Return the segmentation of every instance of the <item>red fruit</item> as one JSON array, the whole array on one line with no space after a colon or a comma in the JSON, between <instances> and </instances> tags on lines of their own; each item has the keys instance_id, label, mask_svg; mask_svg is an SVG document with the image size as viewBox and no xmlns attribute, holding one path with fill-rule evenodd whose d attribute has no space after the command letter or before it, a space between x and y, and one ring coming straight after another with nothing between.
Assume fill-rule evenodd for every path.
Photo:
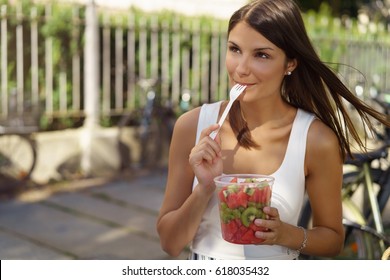
<instances>
[{"instance_id":1,"label":"red fruit","mask_svg":"<svg viewBox=\"0 0 390 280\"><path fill-rule=\"evenodd\" d=\"M238 208L239 207L241 202L240 201L238 195L238 193L229 193L229 194L226 199L226 202L229 208L234 209Z\"/></svg>"},{"instance_id":2,"label":"red fruit","mask_svg":"<svg viewBox=\"0 0 390 280\"><path fill-rule=\"evenodd\" d=\"M253 230L254 231L266 231L268 230L264 227L255 225L256 224L252 223L249 225L249 228Z\"/></svg>"},{"instance_id":3,"label":"red fruit","mask_svg":"<svg viewBox=\"0 0 390 280\"><path fill-rule=\"evenodd\" d=\"M265 186L262 190L262 198L261 202L264 203L265 203L269 202L271 194L271 190L269 186Z\"/></svg>"},{"instance_id":4,"label":"red fruit","mask_svg":"<svg viewBox=\"0 0 390 280\"><path fill-rule=\"evenodd\" d=\"M236 222L236 223L239 229L242 225L242 222L240 218L237 218L233 220Z\"/></svg>"},{"instance_id":5,"label":"red fruit","mask_svg":"<svg viewBox=\"0 0 390 280\"><path fill-rule=\"evenodd\" d=\"M242 237L241 240L245 242L250 243L256 238L254 234L254 231L250 229L248 229Z\"/></svg>"},{"instance_id":6,"label":"red fruit","mask_svg":"<svg viewBox=\"0 0 390 280\"><path fill-rule=\"evenodd\" d=\"M262 193L260 189L256 188L255 189L253 193L249 198L249 201L252 202L258 203L261 202L262 198Z\"/></svg>"},{"instance_id":7,"label":"red fruit","mask_svg":"<svg viewBox=\"0 0 390 280\"><path fill-rule=\"evenodd\" d=\"M239 206L241 206L245 208L247 207L248 199L249 199L249 195L243 191L241 191L237 193L237 202Z\"/></svg>"},{"instance_id":8,"label":"red fruit","mask_svg":"<svg viewBox=\"0 0 390 280\"><path fill-rule=\"evenodd\" d=\"M226 204L226 198L224 192L226 189L227 191L227 187L223 187L223 189L222 187L218 193L218 197L220 201L221 202L225 202Z\"/></svg>"},{"instance_id":9,"label":"red fruit","mask_svg":"<svg viewBox=\"0 0 390 280\"><path fill-rule=\"evenodd\" d=\"M231 179L230 183L237 183L238 180L237 177L233 177L233 179Z\"/></svg>"},{"instance_id":10,"label":"red fruit","mask_svg":"<svg viewBox=\"0 0 390 280\"><path fill-rule=\"evenodd\" d=\"M236 233L238 229L237 223L233 220L226 224L222 223L221 224L222 231L226 240L232 240Z\"/></svg>"},{"instance_id":11,"label":"red fruit","mask_svg":"<svg viewBox=\"0 0 390 280\"><path fill-rule=\"evenodd\" d=\"M264 242L264 239L258 238L255 235L255 231L251 230L253 229L248 229L246 233L243 235L241 240L246 243L256 244Z\"/></svg>"},{"instance_id":12,"label":"red fruit","mask_svg":"<svg viewBox=\"0 0 390 280\"><path fill-rule=\"evenodd\" d=\"M248 228L243 225L237 230L237 231L234 237L234 242L239 244L242 243L243 240L243 236L247 233L248 229Z\"/></svg>"}]
</instances>

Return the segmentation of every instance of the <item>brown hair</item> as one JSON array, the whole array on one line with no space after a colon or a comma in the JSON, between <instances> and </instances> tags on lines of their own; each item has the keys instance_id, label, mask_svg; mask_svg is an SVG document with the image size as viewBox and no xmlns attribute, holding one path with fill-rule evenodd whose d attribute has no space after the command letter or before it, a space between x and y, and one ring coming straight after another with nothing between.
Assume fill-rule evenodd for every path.
<instances>
[{"instance_id":1,"label":"brown hair","mask_svg":"<svg viewBox=\"0 0 390 280\"><path fill-rule=\"evenodd\" d=\"M342 156L351 155L350 136L356 141L357 145L365 150L365 146L343 102L347 101L353 106L365 125L372 131L374 127L368 117L372 117L390 127L390 123L384 115L370 107L358 98L346 87L333 70L322 62L316 52L307 34L300 10L293 0L256 0L242 7L233 14L229 22L228 33L240 22L244 21L285 52L287 59L297 59L298 65L292 74L285 77L282 87L282 98L293 106L315 114L318 118L332 129L336 134L339 140ZM259 146L251 138L250 132L241 115L239 102L235 102L229 115L231 125L240 145L248 149ZM367 139L367 134L363 136Z\"/></svg>"}]
</instances>

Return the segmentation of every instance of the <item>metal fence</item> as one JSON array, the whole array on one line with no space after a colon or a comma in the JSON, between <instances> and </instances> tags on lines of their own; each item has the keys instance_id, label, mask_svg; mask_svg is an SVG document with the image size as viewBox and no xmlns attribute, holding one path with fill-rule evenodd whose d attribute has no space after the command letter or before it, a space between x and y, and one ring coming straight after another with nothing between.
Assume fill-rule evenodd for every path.
<instances>
[{"instance_id":1,"label":"metal fence","mask_svg":"<svg viewBox=\"0 0 390 280\"><path fill-rule=\"evenodd\" d=\"M196 106L204 102L227 98L228 83L224 63L226 47L226 22L218 20L208 21L171 14L146 16L140 16L130 11L121 14L99 9L99 29L100 41L99 66L99 111L102 119L123 114L143 105L145 100L144 93L138 83L141 79L154 78L159 80L159 91L163 99L171 100L175 106L179 103L181 92L190 90L192 97L192 105ZM64 23L64 30L72 30L65 34L50 32L50 23L53 19L53 6L47 4L42 10L34 6L28 11L20 6L12 10L6 5L1 7L0 38L0 114L4 119L12 112L23 113L27 108L38 108L48 118L84 116L84 86L86 78L83 71L84 67L83 37L85 29L82 6L72 6L72 20ZM375 87L384 90L390 88L390 45L384 43L323 38L313 38L314 44L320 46L325 42L330 46L328 51L339 52L338 58L344 64L352 67L341 66L337 69L349 85L365 82L366 88ZM365 78L357 71L352 68L357 68L363 73Z\"/></svg>"}]
</instances>

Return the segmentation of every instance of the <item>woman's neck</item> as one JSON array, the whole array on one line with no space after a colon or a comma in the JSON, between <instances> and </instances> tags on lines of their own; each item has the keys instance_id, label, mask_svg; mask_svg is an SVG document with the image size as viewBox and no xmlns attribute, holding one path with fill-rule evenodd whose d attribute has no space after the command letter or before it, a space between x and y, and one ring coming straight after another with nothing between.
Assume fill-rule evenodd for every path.
<instances>
[{"instance_id":1,"label":"woman's neck","mask_svg":"<svg viewBox=\"0 0 390 280\"><path fill-rule=\"evenodd\" d=\"M281 103L273 103L272 106L268 104L261 104L261 105L250 103L240 103L241 115L246 122L250 130L254 129L261 126L268 126L271 128L279 127L291 122L291 119L295 117L296 112L296 108L284 101L279 102Z\"/></svg>"}]
</instances>

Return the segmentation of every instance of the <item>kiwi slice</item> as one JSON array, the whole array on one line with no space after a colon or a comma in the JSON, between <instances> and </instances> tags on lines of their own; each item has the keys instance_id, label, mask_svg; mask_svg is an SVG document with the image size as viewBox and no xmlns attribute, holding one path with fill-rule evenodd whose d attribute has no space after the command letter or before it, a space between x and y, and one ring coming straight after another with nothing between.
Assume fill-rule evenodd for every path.
<instances>
[{"instance_id":1,"label":"kiwi slice","mask_svg":"<svg viewBox=\"0 0 390 280\"><path fill-rule=\"evenodd\" d=\"M220 216L223 223L229 223L231 220L242 217L241 216L241 211L238 209L231 209L225 204L227 203L221 203Z\"/></svg>"},{"instance_id":2,"label":"kiwi slice","mask_svg":"<svg viewBox=\"0 0 390 280\"><path fill-rule=\"evenodd\" d=\"M246 227L249 227L250 223L257 217L261 214L261 211L255 207L249 207L243 211L241 215L241 220L242 224Z\"/></svg>"}]
</instances>

